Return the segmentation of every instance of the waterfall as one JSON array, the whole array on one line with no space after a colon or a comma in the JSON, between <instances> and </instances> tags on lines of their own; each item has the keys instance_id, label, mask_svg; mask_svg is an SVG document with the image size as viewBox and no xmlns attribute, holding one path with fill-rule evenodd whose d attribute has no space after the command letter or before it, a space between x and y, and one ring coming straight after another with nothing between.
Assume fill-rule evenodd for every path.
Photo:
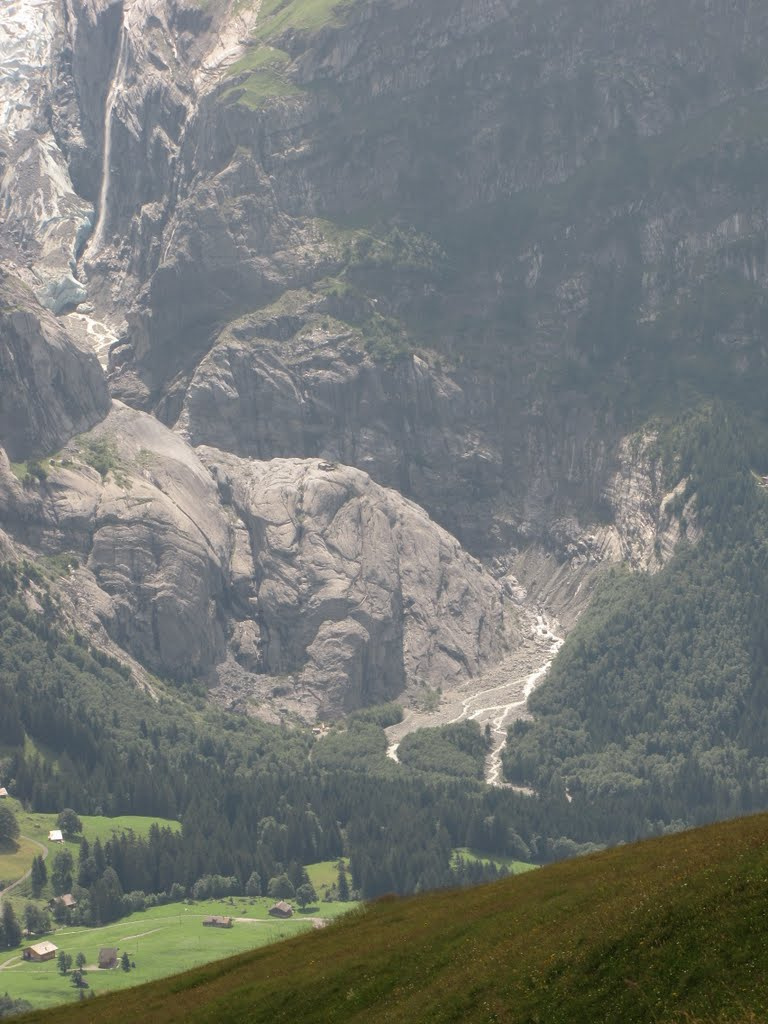
<instances>
[{"instance_id":1,"label":"waterfall","mask_svg":"<svg viewBox=\"0 0 768 1024\"><path fill-rule=\"evenodd\" d=\"M122 90L127 58L127 33L123 22L120 29L120 40L117 60L106 98L104 120L103 163L96 225L87 246L85 256L90 251L98 251L102 246L108 206L111 178L112 123L115 106Z\"/></svg>"}]
</instances>

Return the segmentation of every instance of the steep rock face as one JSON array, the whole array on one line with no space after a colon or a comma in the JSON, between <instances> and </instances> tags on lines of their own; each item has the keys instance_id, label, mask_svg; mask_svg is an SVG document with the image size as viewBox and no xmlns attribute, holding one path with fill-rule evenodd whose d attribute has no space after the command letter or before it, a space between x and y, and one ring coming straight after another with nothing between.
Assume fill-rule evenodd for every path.
<instances>
[{"instance_id":1,"label":"steep rock face","mask_svg":"<svg viewBox=\"0 0 768 1024\"><path fill-rule=\"evenodd\" d=\"M61 103L66 106L67 76L64 70L68 60L62 5L15 0L4 5L0 28L0 201L4 214L0 254L34 266L28 277L40 302L57 312L86 298L85 287L75 278L78 247L91 228L92 205L75 192L66 153L60 147L51 111ZM79 114L76 104L71 105L72 136L78 133Z\"/></svg>"},{"instance_id":2,"label":"steep rock face","mask_svg":"<svg viewBox=\"0 0 768 1024\"><path fill-rule=\"evenodd\" d=\"M19 461L56 450L74 434L88 429L106 414L109 404L106 382L93 352L79 348L49 313L38 305L26 286L0 268L0 441L12 459Z\"/></svg>"},{"instance_id":3,"label":"steep rock face","mask_svg":"<svg viewBox=\"0 0 768 1024\"><path fill-rule=\"evenodd\" d=\"M503 588L419 507L375 484L361 471L318 461L282 460L255 462L203 447L196 452L154 418L117 403L103 422L47 460L41 476L20 481L0 448L0 521L18 549L37 552L56 566L71 564L58 583L86 625L96 616L112 641L154 672L173 678L208 678L222 700L265 713L277 702L304 716L329 715L425 686L434 688L474 676L519 640L516 614Z\"/></svg>"},{"instance_id":4,"label":"steep rock face","mask_svg":"<svg viewBox=\"0 0 768 1024\"><path fill-rule=\"evenodd\" d=\"M263 667L270 675L298 675L298 685L346 708L393 698L411 684L449 686L499 659L518 636L514 611L499 585L418 507L376 484L362 471L318 460L246 461L203 447L198 453L210 467L222 493L246 527L253 560L252 599L257 606Z\"/></svg>"},{"instance_id":5,"label":"steep rock face","mask_svg":"<svg viewBox=\"0 0 768 1024\"><path fill-rule=\"evenodd\" d=\"M691 3L588 5L577 14L555 0L529 8L497 3L358 3L309 18L302 5L194 4L70 0L45 36L55 64L51 85L37 60L30 109L55 139L76 189L94 206L94 229L79 268L98 309L122 334L111 363L113 392L200 440L259 457L321 455L357 465L418 501L479 553L503 553L512 543L544 542L554 523L573 516L588 528L617 463L616 446L644 417L649 393L697 348L731 375L762 374L759 305L764 221L746 167L759 164L759 89L765 72L758 43L765 15L751 7L726 20L713 6L697 15L700 31L690 33ZM277 338L254 326L249 338L262 338L251 370L240 323L221 334L221 323L273 305L299 286L343 324L341 330L307 322ZM700 296L726 274L734 282L715 334L699 330ZM18 230L34 240L40 228L26 206ZM266 430L253 392L256 378L272 415ZM383 332L399 346L394 360L377 349ZM328 358L339 364L334 392L323 377ZM271 382L262 367L273 360L288 363ZM301 429L293 400L281 386L302 392ZM329 281L340 282L345 300L329 302ZM343 403L329 424L322 422L330 399ZM13 203L25 191L15 178L8 188ZM714 386L704 373L698 384L705 394ZM247 380L230 387L233 368ZM13 9L39 12L30 0Z\"/></svg>"},{"instance_id":6,"label":"steep rock face","mask_svg":"<svg viewBox=\"0 0 768 1024\"><path fill-rule=\"evenodd\" d=\"M474 597L499 635L489 639L466 608L445 636L437 622L453 621L436 599L419 635L403 595L412 593L396 555L420 530L470 576L463 553L398 512L388 486L415 500L474 553L494 560L500 580L513 568L534 597L577 612L587 598L592 570L614 560L651 570L670 555L679 523L665 512L663 474L649 447L632 439L649 417L734 388L755 406L765 388L764 88L766 12L752 4L735 11L689 1L511 5L501 0L389 0L343 5L121 0L13 1L0 27L0 193L6 217L1 253L52 310L64 313L87 293L94 305L54 322L13 308L8 337L55 334L59 352L75 351L62 331L118 340L109 360L112 393L174 427L177 438L124 409L112 413L109 425L51 467L47 479L21 485L5 468L3 508L14 540L50 554L71 548L87 561L74 575L113 637L160 673L218 678L222 699L250 701L278 690L302 712L386 696L415 681L473 673L507 643L499 587L487 578ZM346 540L368 566L367 529L379 536L378 502L386 511L380 586L358 596L348 574L357 563L297 539L286 550L254 547L254 536L281 532L253 492L252 477L270 494L273 471L288 495L308 476L336 473L362 526ZM61 361L27 364L35 423L27 427L12 404L20 389L9 361L4 442L13 458L52 450L105 412L88 368L78 408L48 398ZM427 592L445 585L436 569L424 568ZM280 624L297 621L294 598L307 616L305 633ZM187 440L220 476L220 495ZM33 350L14 341L14 368ZM318 536L336 528L320 507ZM172 480L149 469L168 458Z\"/></svg>"},{"instance_id":7,"label":"steep rock face","mask_svg":"<svg viewBox=\"0 0 768 1024\"><path fill-rule=\"evenodd\" d=\"M680 508L686 489L685 478L670 486L670 469L661 457L656 431L644 430L623 440L618 449L613 472L608 479L600 500L605 512L603 521L584 529L572 518L552 523L546 543L533 543L511 558L508 565L527 591L528 598L553 609L565 629L571 628L589 602L602 569L614 564L625 564L637 571L656 572L667 563L681 539L696 544L700 537L693 497Z\"/></svg>"},{"instance_id":8,"label":"steep rock face","mask_svg":"<svg viewBox=\"0 0 768 1024\"><path fill-rule=\"evenodd\" d=\"M333 317L330 302L307 292L285 294L279 304L235 322L219 335L215 345L199 365L184 395L184 405L175 426L193 445L206 444L258 459L293 456L322 458L362 468L381 484L418 497L438 519L477 551L486 549L494 518L488 501L502 489L502 455L489 423L481 425L472 406L478 395L461 389L451 374L425 356L413 355L388 363L377 362L366 350L363 332Z\"/></svg>"},{"instance_id":9,"label":"steep rock face","mask_svg":"<svg viewBox=\"0 0 768 1024\"><path fill-rule=\"evenodd\" d=\"M644 421L668 385L695 360L694 398L766 373L760 333L765 229L754 168L761 166L761 86L767 74L759 41L766 15L750 5L728 19L715 6L696 13L697 32L691 32L692 3L588 4L576 11L559 2L518 6L420 0L416 3L350 4L319 29L294 4L258 17L244 58L200 89L179 143L174 196L146 239L143 283L111 365L114 392L198 439L261 457L319 455L355 464L418 501L480 554L497 554L532 541L541 543L566 520L579 521L575 536L599 522L623 438ZM263 327L283 298L301 287L311 295L295 324L281 322L277 336ZM338 363L334 416L317 427L328 407L328 359ZM114 228L133 238L139 213L118 210ZM323 329L322 313L342 322ZM241 314L259 311L245 326Z\"/></svg>"},{"instance_id":10,"label":"steep rock face","mask_svg":"<svg viewBox=\"0 0 768 1024\"><path fill-rule=\"evenodd\" d=\"M95 607L110 636L148 667L165 675L179 677L206 673L224 651L224 629L219 606L224 589L229 540L228 524L218 505L210 477L187 446L150 417L117 405L95 430L69 444L48 465L45 479L36 486L28 481L23 488L5 465L0 488L1 515L19 542L49 555L70 553L82 566L81 598Z\"/></svg>"}]
</instances>

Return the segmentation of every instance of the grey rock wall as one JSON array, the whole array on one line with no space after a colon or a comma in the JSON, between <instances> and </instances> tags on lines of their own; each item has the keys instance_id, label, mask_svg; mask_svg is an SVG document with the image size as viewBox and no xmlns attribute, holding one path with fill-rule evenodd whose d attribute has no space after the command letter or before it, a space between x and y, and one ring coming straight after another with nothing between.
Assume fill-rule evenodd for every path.
<instances>
[{"instance_id":1,"label":"grey rock wall","mask_svg":"<svg viewBox=\"0 0 768 1024\"><path fill-rule=\"evenodd\" d=\"M171 679L203 678L219 689L221 698L268 712L278 698L304 717L329 716L422 687L435 688L479 674L520 640L515 608L504 588L419 507L375 483L362 471L317 460L247 460L205 446L196 451L152 417L118 403L95 429L76 438L46 463L44 478L20 480L0 451L0 520L18 548L47 556L66 555L78 563L60 582L74 608L83 607L84 620L95 614L111 640L152 671Z\"/></svg>"},{"instance_id":2,"label":"grey rock wall","mask_svg":"<svg viewBox=\"0 0 768 1024\"><path fill-rule=\"evenodd\" d=\"M110 404L104 376L93 352L79 348L54 317L35 300L28 287L12 275L0 269L0 443L14 461L21 461L55 451L75 434L91 427L105 415Z\"/></svg>"}]
</instances>

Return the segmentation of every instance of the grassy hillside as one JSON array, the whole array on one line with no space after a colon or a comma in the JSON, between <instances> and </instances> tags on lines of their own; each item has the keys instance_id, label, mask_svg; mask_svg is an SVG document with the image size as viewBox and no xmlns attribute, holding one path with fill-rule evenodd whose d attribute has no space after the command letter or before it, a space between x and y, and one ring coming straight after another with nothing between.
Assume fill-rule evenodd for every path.
<instances>
[{"instance_id":1,"label":"grassy hillside","mask_svg":"<svg viewBox=\"0 0 768 1024\"><path fill-rule=\"evenodd\" d=\"M507 1024L598 1022L708 1024L768 1019L765 949L768 936L768 816L762 815L616 849L473 890L435 892L407 900L384 900L321 931L186 973L171 980L96 999L85 1007L72 1006L23 1018L52 1024L86 1020L99 1024L137 1020L172 1022L387 1022L503 1022Z\"/></svg>"},{"instance_id":2,"label":"grassy hillside","mask_svg":"<svg viewBox=\"0 0 768 1024\"><path fill-rule=\"evenodd\" d=\"M74 959L80 951L85 957L89 990L100 996L173 975L187 969L278 941L312 929L318 917L330 919L348 911L350 905L337 902L317 903L287 920L271 918L267 911L274 901L266 898L238 898L229 900L166 904L130 915L117 922L98 928L58 927L53 935L44 936ZM77 1001L78 994L69 977L60 975L56 960L42 963L24 963L18 950L0 952L0 990L14 999L24 999L37 1009ZM132 970L98 970L97 965L99 950L104 947L116 947L121 955L126 952L135 966ZM235 925L229 929L203 927L202 920L211 914L235 917Z\"/></svg>"}]
</instances>

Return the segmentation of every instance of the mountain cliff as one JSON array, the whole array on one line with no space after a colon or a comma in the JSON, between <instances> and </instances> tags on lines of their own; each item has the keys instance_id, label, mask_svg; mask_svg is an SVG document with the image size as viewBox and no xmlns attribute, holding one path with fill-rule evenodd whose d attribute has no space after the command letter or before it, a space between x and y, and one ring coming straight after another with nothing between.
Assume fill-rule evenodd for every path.
<instances>
[{"instance_id":1,"label":"mountain cliff","mask_svg":"<svg viewBox=\"0 0 768 1024\"><path fill-rule=\"evenodd\" d=\"M521 645L527 613L544 603L569 627L588 601L596 571L617 561L653 571L667 562L681 536L697 539L694 506L681 467L656 443L666 418L718 396L759 410L765 373L765 218L760 193L765 156L766 12L749 3L734 13L690 3L587 4L398 0L344 2L195 0L13 0L0 27L0 190L5 296L0 348L14 364L4 376L0 524L25 555L75 553L79 564L63 581L85 625L162 676L201 676L230 705L333 715L362 703L476 678ZM43 471L10 464L44 456Z\"/></svg>"}]
</instances>

